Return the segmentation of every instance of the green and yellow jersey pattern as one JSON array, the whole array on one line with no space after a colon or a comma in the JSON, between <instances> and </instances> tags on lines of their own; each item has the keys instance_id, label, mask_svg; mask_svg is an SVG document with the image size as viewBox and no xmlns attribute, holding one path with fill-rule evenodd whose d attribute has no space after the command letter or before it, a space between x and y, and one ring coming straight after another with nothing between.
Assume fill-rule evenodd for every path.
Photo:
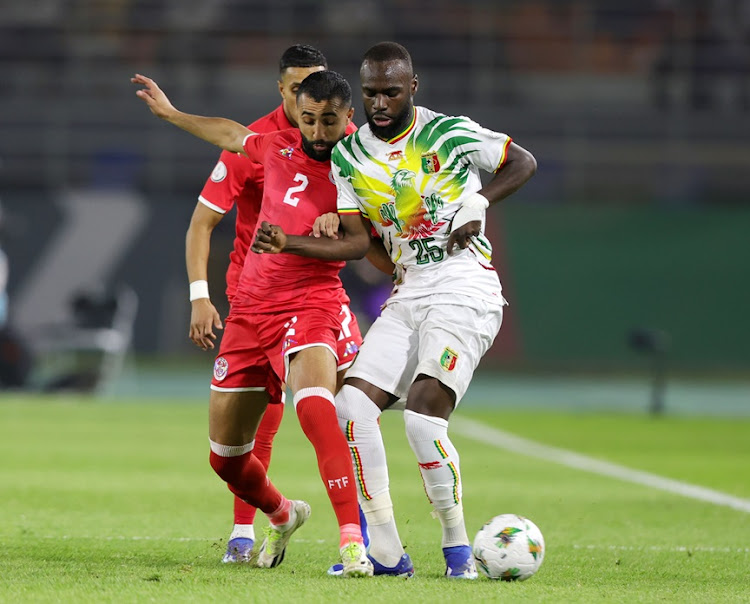
<instances>
[{"instance_id":1,"label":"green and yellow jersey pattern","mask_svg":"<svg viewBox=\"0 0 750 604\"><path fill-rule=\"evenodd\" d=\"M393 261L405 267L423 267L446 261L446 250L451 220L465 198L481 188L480 170L492 172L503 166L511 139L506 135L483 128L468 118L446 116L422 107L415 107L414 118L406 131L387 142L374 136L367 125L337 144L332 155L332 172L338 188L338 211L343 214L360 212L368 218L384 241ZM485 237L479 236L471 249L479 262L488 265L491 259L491 247Z\"/></svg>"}]
</instances>

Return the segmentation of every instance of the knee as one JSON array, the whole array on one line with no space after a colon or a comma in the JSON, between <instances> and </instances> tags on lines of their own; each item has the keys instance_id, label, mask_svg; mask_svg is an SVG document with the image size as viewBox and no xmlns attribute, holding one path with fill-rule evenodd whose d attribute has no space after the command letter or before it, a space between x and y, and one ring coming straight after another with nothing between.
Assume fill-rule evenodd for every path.
<instances>
[{"instance_id":1,"label":"knee","mask_svg":"<svg viewBox=\"0 0 750 604\"><path fill-rule=\"evenodd\" d=\"M214 471L220 478L226 482L231 482L237 472L236 465L236 458L223 457L211 451L209 458L210 465Z\"/></svg>"},{"instance_id":2,"label":"knee","mask_svg":"<svg viewBox=\"0 0 750 604\"><path fill-rule=\"evenodd\" d=\"M241 446L229 446L210 441L210 448L209 463L216 474L226 482L230 483L235 482L242 473L248 457L253 450L254 442L249 443Z\"/></svg>"},{"instance_id":3,"label":"knee","mask_svg":"<svg viewBox=\"0 0 750 604\"><path fill-rule=\"evenodd\" d=\"M435 378L420 374L410 388L407 400L406 409L422 415L440 418L445 420L449 418L454 409L456 397L454 392L447 386Z\"/></svg>"},{"instance_id":4,"label":"knee","mask_svg":"<svg viewBox=\"0 0 750 604\"><path fill-rule=\"evenodd\" d=\"M381 413L380 407L367 396L363 391L356 387L348 384L343 386L335 398L335 405L339 423L343 429L347 421L355 421L361 424L376 424Z\"/></svg>"}]
</instances>

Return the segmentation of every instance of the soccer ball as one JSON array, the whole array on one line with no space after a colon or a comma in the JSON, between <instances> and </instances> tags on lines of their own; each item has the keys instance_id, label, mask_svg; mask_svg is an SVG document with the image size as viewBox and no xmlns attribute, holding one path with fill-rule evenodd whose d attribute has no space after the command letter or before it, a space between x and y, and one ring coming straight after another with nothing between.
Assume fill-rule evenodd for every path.
<instances>
[{"instance_id":1,"label":"soccer ball","mask_svg":"<svg viewBox=\"0 0 750 604\"><path fill-rule=\"evenodd\" d=\"M544 558L545 546L543 535L537 526L527 518L513 514L503 514L493 518L480 529L473 542L473 554L479 569L488 578L509 581L523 581L535 574L541 565Z\"/></svg>"}]
</instances>

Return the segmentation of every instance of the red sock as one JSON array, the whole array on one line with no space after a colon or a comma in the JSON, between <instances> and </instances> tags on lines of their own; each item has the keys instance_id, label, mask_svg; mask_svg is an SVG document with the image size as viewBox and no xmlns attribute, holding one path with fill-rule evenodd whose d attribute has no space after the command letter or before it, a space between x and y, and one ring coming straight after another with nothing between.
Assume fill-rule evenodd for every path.
<instances>
[{"instance_id":1,"label":"red sock","mask_svg":"<svg viewBox=\"0 0 750 604\"><path fill-rule=\"evenodd\" d=\"M301 427L315 449L320 473L340 526L354 524L359 526L359 515L357 497L350 454L345 438L339 427L332 394L324 388L304 388L297 393L294 400Z\"/></svg>"},{"instance_id":2,"label":"red sock","mask_svg":"<svg viewBox=\"0 0 750 604\"><path fill-rule=\"evenodd\" d=\"M215 472L226 482L230 490L237 496L268 514L276 512L282 503L283 497L270 481L262 464L251 451L238 455L227 456L216 453L213 448L223 448L221 452L226 453L237 447L226 447L212 444L210 455L210 463Z\"/></svg>"},{"instance_id":3,"label":"red sock","mask_svg":"<svg viewBox=\"0 0 750 604\"><path fill-rule=\"evenodd\" d=\"M269 404L266 409L257 431L253 453L267 471L270 464L272 443L278 429L283 416L284 404ZM254 523L257 508L247 503L235 495L234 502L234 523L250 525Z\"/></svg>"}]
</instances>

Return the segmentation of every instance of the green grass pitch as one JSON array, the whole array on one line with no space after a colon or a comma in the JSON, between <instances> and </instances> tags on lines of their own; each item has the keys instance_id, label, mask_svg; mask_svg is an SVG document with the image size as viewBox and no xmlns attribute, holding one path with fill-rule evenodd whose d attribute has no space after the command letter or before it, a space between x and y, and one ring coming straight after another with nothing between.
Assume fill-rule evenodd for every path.
<instances>
[{"instance_id":1,"label":"green grass pitch","mask_svg":"<svg viewBox=\"0 0 750 604\"><path fill-rule=\"evenodd\" d=\"M543 531L547 546L545 562L536 576L523 583L449 581L443 578L439 521L432 519L415 462L404 435L400 412L385 413L382 423L389 454L392 492L403 543L414 560L418 575L407 581L386 577L351 581L325 576L325 569L336 560L338 539L335 520L317 473L314 454L289 408L279 434L270 475L287 496L309 500L314 510L310 520L293 538L282 566L269 570L223 565L219 563L232 522L230 494L208 466L207 415L205 404L152 401L108 401L4 396L0 404L0 602L229 602L509 602L750 602L750 513L571 468L485 445L461 434L452 436L461 456L467 524L471 537L484 521L499 513L519 513L532 519ZM750 420L635 416L622 414L498 411L468 406L457 414L542 443L750 499Z\"/></svg>"}]
</instances>

